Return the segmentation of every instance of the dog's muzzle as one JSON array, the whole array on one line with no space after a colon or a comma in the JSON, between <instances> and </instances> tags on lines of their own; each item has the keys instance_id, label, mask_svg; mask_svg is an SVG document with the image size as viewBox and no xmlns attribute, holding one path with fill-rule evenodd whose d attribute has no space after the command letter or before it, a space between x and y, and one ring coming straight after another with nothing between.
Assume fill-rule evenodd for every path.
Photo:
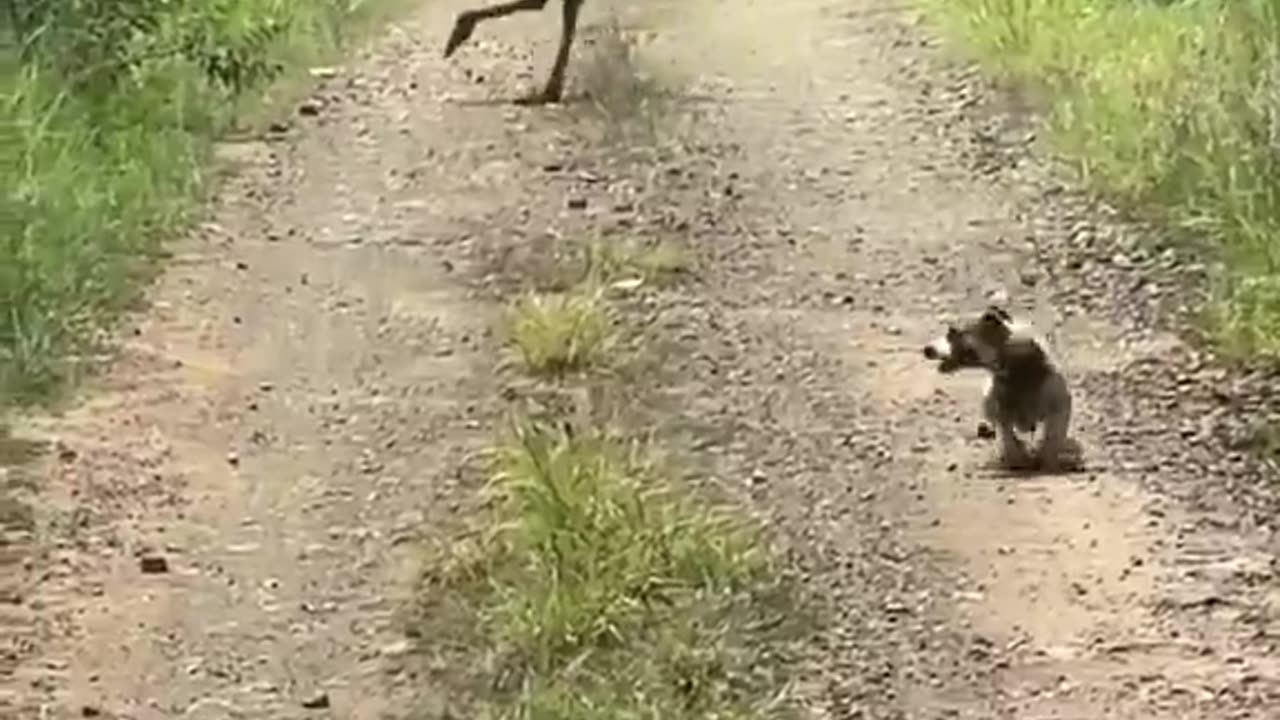
<instances>
[{"instance_id":1,"label":"dog's muzzle","mask_svg":"<svg viewBox=\"0 0 1280 720\"><path fill-rule=\"evenodd\" d=\"M953 349L948 339L944 338L939 338L924 346L922 350L924 357L929 360L940 361L945 360L953 355Z\"/></svg>"},{"instance_id":2,"label":"dog's muzzle","mask_svg":"<svg viewBox=\"0 0 1280 720\"><path fill-rule=\"evenodd\" d=\"M957 346L952 337L958 333L952 331L946 336L940 337L923 347L922 352L926 359L937 362L937 368L940 373L949 374L967 366L968 354L963 346Z\"/></svg>"}]
</instances>

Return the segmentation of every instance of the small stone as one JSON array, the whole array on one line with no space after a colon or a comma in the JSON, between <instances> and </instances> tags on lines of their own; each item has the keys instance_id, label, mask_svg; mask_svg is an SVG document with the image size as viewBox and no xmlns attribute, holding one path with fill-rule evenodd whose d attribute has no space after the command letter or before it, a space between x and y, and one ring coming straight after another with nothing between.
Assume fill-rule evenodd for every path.
<instances>
[{"instance_id":1,"label":"small stone","mask_svg":"<svg viewBox=\"0 0 1280 720\"><path fill-rule=\"evenodd\" d=\"M91 718L100 717L102 713L100 709L91 705L84 705L81 709L81 717Z\"/></svg>"},{"instance_id":2,"label":"small stone","mask_svg":"<svg viewBox=\"0 0 1280 720\"><path fill-rule=\"evenodd\" d=\"M145 574L163 574L169 572L169 567L167 561L163 556L153 555L148 555L140 558L139 565L141 572Z\"/></svg>"},{"instance_id":3,"label":"small stone","mask_svg":"<svg viewBox=\"0 0 1280 720\"><path fill-rule=\"evenodd\" d=\"M585 197L573 197L568 200L567 205L569 209L576 210L584 210L587 206L587 201Z\"/></svg>"},{"instance_id":4,"label":"small stone","mask_svg":"<svg viewBox=\"0 0 1280 720\"><path fill-rule=\"evenodd\" d=\"M330 707L330 701L327 693L322 692L306 700L302 701L301 706L305 709L325 709Z\"/></svg>"},{"instance_id":5,"label":"small stone","mask_svg":"<svg viewBox=\"0 0 1280 720\"><path fill-rule=\"evenodd\" d=\"M885 603L884 608L887 613L894 614L906 614L911 612L910 608L902 602L891 600Z\"/></svg>"},{"instance_id":6,"label":"small stone","mask_svg":"<svg viewBox=\"0 0 1280 720\"><path fill-rule=\"evenodd\" d=\"M403 656L411 652L413 646L409 640L405 639L384 646L379 650L382 656L391 658Z\"/></svg>"}]
</instances>

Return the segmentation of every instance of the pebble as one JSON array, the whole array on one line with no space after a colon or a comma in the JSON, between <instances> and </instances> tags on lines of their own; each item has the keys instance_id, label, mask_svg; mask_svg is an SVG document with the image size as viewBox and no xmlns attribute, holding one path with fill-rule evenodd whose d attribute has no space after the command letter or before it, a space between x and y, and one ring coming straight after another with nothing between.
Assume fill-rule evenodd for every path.
<instances>
[{"instance_id":1,"label":"pebble","mask_svg":"<svg viewBox=\"0 0 1280 720\"><path fill-rule=\"evenodd\" d=\"M408 654L413 650L413 643L407 639L403 639L383 646L379 651L382 656L389 658L398 658Z\"/></svg>"},{"instance_id":2,"label":"pebble","mask_svg":"<svg viewBox=\"0 0 1280 720\"><path fill-rule=\"evenodd\" d=\"M325 709L330 708L330 699L327 693L321 692L302 701L301 706L305 709Z\"/></svg>"},{"instance_id":3,"label":"pebble","mask_svg":"<svg viewBox=\"0 0 1280 720\"><path fill-rule=\"evenodd\" d=\"M139 567L141 572L145 574L163 574L169 572L169 565L167 561L163 556L151 555L144 555L139 560Z\"/></svg>"}]
</instances>

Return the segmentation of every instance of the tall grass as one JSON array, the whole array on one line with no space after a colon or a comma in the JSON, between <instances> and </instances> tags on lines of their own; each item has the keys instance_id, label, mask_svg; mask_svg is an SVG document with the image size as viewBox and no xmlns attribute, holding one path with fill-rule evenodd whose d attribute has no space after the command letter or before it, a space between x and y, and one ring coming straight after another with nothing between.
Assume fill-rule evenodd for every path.
<instances>
[{"instance_id":1,"label":"tall grass","mask_svg":"<svg viewBox=\"0 0 1280 720\"><path fill-rule=\"evenodd\" d=\"M1211 331L1225 350L1244 356L1280 358L1280 138L1280 0L927 0L935 19L993 72L1040 90L1048 111L1052 138L1090 184L1137 208L1153 210L1175 229L1209 239L1217 272L1214 300L1207 311Z\"/></svg>"},{"instance_id":2,"label":"tall grass","mask_svg":"<svg viewBox=\"0 0 1280 720\"><path fill-rule=\"evenodd\" d=\"M0 237L0 398L7 402L41 399L80 369L92 343L136 293L164 239L187 220L206 183L210 144L233 121L235 109L260 96L261 89L300 65L335 49L345 38L341 29L371 16L363 5L345 0L131 0L127 2L68 0L60 3L0 3Z\"/></svg>"},{"instance_id":3,"label":"tall grass","mask_svg":"<svg viewBox=\"0 0 1280 720\"><path fill-rule=\"evenodd\" d=\"M576 434L539 423L521 422L495 453L492 515L481 519L474 534L451 539L427 565L420 630L429 652L453 642L467 659L447 663L472 666L476 680L471 717L570 719L604 718L666 719L774 717L785 713L783 652L790 634L802 628L772 572L771 560L752 530L729 511L708 506L670 483L637 445L597 432Z\"/></svg>"}]
</instances>

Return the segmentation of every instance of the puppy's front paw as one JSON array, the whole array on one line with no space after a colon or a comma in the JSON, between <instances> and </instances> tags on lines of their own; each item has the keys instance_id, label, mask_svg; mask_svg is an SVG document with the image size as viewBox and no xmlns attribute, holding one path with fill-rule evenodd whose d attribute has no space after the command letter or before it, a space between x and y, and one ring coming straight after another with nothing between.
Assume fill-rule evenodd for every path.
<instances>
[{"instance_id":1,"label":"puppy's front paw","mask_svg":"<svg viewBox=\"0 0 1280 720\"><path fill-rule=\"evenodd\" d=\"M1037 470L1046 473L1071 472L1081 472L1085 470L1084 450L1081 444L1073 438L1069 438L1055 451L1051 449L1041 449L1037 456Z\"/></svg>"},{"instance_id":2,"label":"puppy's front paw","mask_svg":"<svg viewBox=\"0 0 1280 720\"><path fill-rule=\"evenodd\" d=\"M1036 468L1038 464L1035 457L1022 448L1007 448L1001 454L1000 460L1002 465L1009 470L1032 470Z\"/></svg>"}]
</instances>

